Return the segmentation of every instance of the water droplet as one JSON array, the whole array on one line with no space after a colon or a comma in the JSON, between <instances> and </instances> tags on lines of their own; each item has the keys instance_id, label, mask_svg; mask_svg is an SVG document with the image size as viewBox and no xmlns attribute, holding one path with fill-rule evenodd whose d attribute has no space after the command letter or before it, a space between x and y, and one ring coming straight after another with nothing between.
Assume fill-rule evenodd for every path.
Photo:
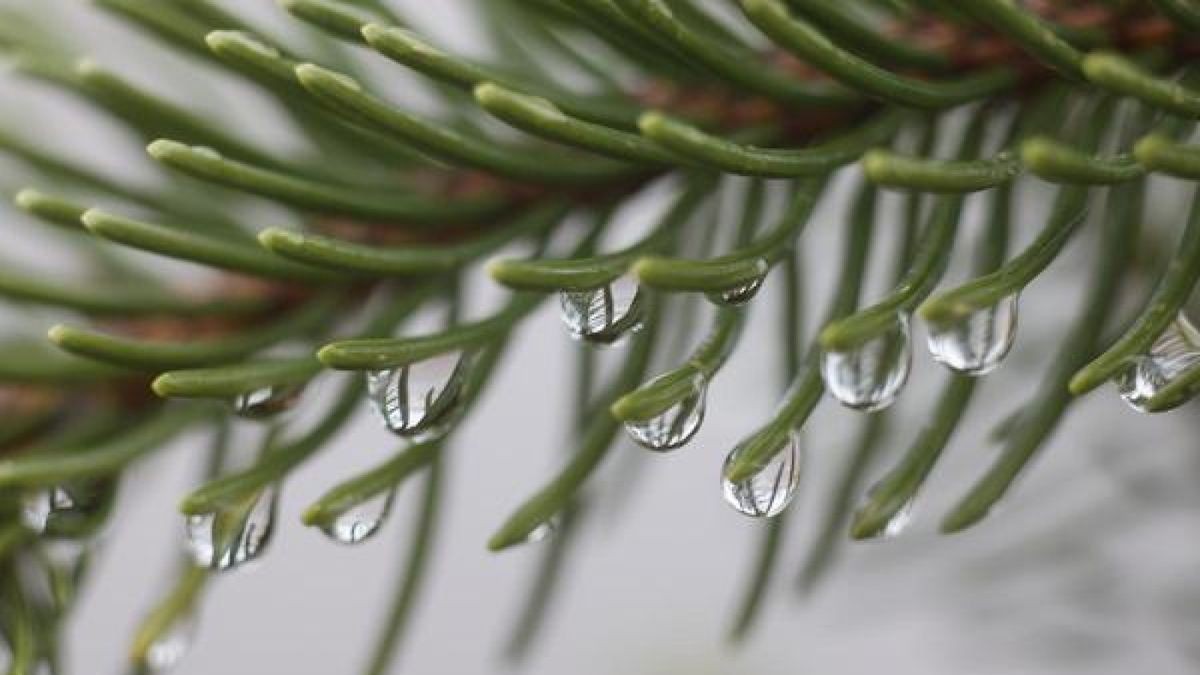
<instances>
[{"instance_id":1,"label":"water droplet","mask_svg":"<svg viewBox=\"0 0 1200 675\"><path fill-rule=\"evenodd\" d=\"M222 571L235 568L258 557L269 543L273 532L277 495L274 487L267 487L240 504L209 513L188 516L186 523L187 548L196 565Z\"/></svg>"},{"instance_id":2,"label":"water droplet","mask_svg":"<svg viewBox=\"0 0 1200 675\"><path fill-rule=\"evenodd\" d=\"M304 389L304 386L270 386L241 394L233 399L232 406L236 415L248 419L265 419L273 417L294 408L299 401Z\"/></svg>"},{"instance_id":3,"label":"water droplet","mask_svg":"<svg viewBox=\"0 0 1200 675\"><path fill-rule=\"evenodd\" d=\"M21 516L23 525L34 534L53 537L77 537L93 534L95 529L102 523L108 512L115 487L109 482L102 481L97 483L83 484L57 485L38 490L27 495L22 506Z\"/></svg>"},{"instance_id":4,"label":"water droplet","mask_svg":"<svg viewBox=\"0 0 1200 675\"><path fill-rule=\"evenodd\" d=\"M531 531L520 543L525 544L530 544L543 541L550 537L557 529L557 524L554 518L541 523Z\"/></svg>"},{"instance_id":5,"label":"water droplet","mask_svg":"<svg viewBox=\"0 0 1200 675\"><path fill-rule=\"evenodd\" d=\"M369 400L387 428L398 435L411 436L431 430L456 405L471 358L459 350L391 369L368 372L367 377L367 388Z\"/></svg>"},{"instance_id":6,"label":"water droplet","mask_svg":"<svg viewBox=\"0 0 1200 675\"><path fill-rule=\"evenodd\" d=\"M992 306L974 311L964 317L947 324L929 324L928 347L935 360L962 374L977 376L986 374L997 368L1011 348L1016 334L1018 311L1018 294L1012 294L1000 300Z\"/></svg>"},{"instance_id":7,"label":"water droplet","mask_svg":"<svg viewBox=\"0 0 1200 675\"><path fill-rule=\"evenodd\" d=\"M561 315L573 338L601 345L614 345L624 337L640 329L644 311L643 297L639 286L630 276L622 276L606 286L584 290L565 290L560 292Z\"/></svg>"},{"instance_id":8,"label":"water droplet","mask_svg":"<svg viewBox=\"0 0 1200 675\"><path fill-rule=\"evenodd\" d=\"M911 366L911 352L909 318L907 314L898 314L892 326L883 333L848 351L828 351L822 354L821 368L824 381L831 394L845 406L867 412L883 409L893 403L906 382Z\"/></svg>"},{"instance_id":9,"label":"water droplet","mask_svg":"<svg viewBox=\"0 0 1200 675\"><path fill-rule=\"evenodd\" d=\"M798 439L794 434L788 434L781 449L759 472L747 479L736 483L726 478L727 470L741 454L745 446L740 445L730 452L725 461L722 473L722 490L725 501L742 514L753 517L772 517L782 512L794 497L799 482L803 461L801 449Z\"/></svg>"},{"instance_id":10,"label":"water droplet","mask_svg":"<svg viewBox=\"0 0 1200 675\"><path fill-rule=\"evenodd\" d=\"M145 654L145 664L152 673L161 673L171 670L183 659L191 645L195 634L196 625L195 616L188 611L174 618L172 622L148 647Z\"/></svg>"},{"instance_id":11,"label":"water droplet","mask_svg":"<svg viewBox=\"0 0 1200 675\"><path fill-rule=\"evenodd\" d=\"M888 515L886 521L881 524L876 520L870 518L882 510L874 504L884 483L880 482L869 490L856 516L853 534L856 539L867 541L891 539L903 533L911 523L916 499L916 494L910 495L906 501ZM894 506L885 502L883 506Z\"/></svg>"},{"instance_id":12,"label":"water droplet","mask_svg":"<svg viewBox=\"0 0 1200 675\"><path fill-rule=\"evenodd\" d=\"M1146 403L1173 380L1200 362L1200 334L1182 312L1154 342L1147 353L1134 359L1115 379L1121 397L1132 407L1140 412L1147 412Z\"/></svg>"},{"instance_id":13,"label":"water droplet","mask_svg":"<svg viewBox=\"0 0 1200 675\"><path fill-rule=\"evenodd\" d=\"M37 534L43 534L48 528L51 520L71 513L77 506L75 499L68 488L61 486L53 486L48 488L29 493L25 498L22 511L22 521L26 528Z\"/></svg>"},{"instance_id":14,"label":"water droplet","mask_svg":"<svg viewBox=\"0 0 1200 675\"><path fill-rule=\"evenodd\" d=\"M911 499L889 519L886 525L878 536L884 538L893 538L898 536L906 530L912 521L913 511L915 499Z\"/></svg>"},{"instance_id":15,"label":"water droplet","mask_svg":"<svg viewBox=\"0 0 1200 675\"><path fill-rule=\"evenodd\" d=\"M395 489L378 494L341 513L331 521L320 526L328 537L342 544L357 544L374 535L379 529L389 514L395 495Z\"/></svg>"},{"instance_id":16,"label":"water droplet","mask_svg":"<svg viewBox=\"0 0 1200 675\"><path fill-rule=\"evenodd\" d=\"M699 430L705 415L706 391L706 381L698 376L695 380L693 393L673 405L665 411L647 420L631 420L625 422L625 427L633 439L642 446L654 451L666 451L678 448L689 442Z\"/></svg>"},{"instance_id":17,"label":"water droplet","mask_svg":"<svg viewBox=\"0 0 1200 675\"><path fill-rule=\"evenodd\" d=\"M750 302L760 290L765 279L765 274L724 290L706 295L710 301L720 305L738 306Z\"/></svg>"}]
</instances>

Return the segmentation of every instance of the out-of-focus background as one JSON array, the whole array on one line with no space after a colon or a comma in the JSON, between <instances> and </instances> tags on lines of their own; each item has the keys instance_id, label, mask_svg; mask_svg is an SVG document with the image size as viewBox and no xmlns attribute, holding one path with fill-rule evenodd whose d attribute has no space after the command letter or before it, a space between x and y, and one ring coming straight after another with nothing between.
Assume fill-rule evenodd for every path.
<instances>
[{"instance_id":1,"label":"out-of-focus background","mask_svg":"<svg viewBox=\"0 0 1200 675\"><path fill-rule=\"evenodd\" d=\"M765 525L734 513L721 500L717 474L726 451L770 412L781 388L777 278L756 301L742 346L711 388L707 421L695 442L672 454L653 455L622 439L592 483L579 537L536 650L521 664L505 663L502 652L540 556L537 544L494 555L483 544L506 514L550 476L568 451L570 374L577 345L567 338L551 301L524 325L486 395L450 448L446 489L429 580L394 672L426 675L513 672L544 674L888 672L917 674L1184 673L1200 671L1200 453L1194 404L1152 419L1129 410L1108 387L1081 401L1001 509L980 525L956 537L936 534L936 521L995 457L988 430L1031 395L1073 313L1095 246L1087 231L1023 299L1018 345L1001 370L988 377L917 504L911 529L892 541L860 544L844 541L827 579L807 595L796 592L795 577L828 507L830 490L861 420L826 401L806 429L807 462L800 495L789 509L783 556L760 621L748 639L735 646L725 637ZM261 563L219 578L204 604L198 638L178 673L353 673L364 660L404 560L418 486L407 486L383 531L359 548L339 547L297 521L300 510L328 487L401 447L370 415L365 404L354 426L285 484L276 536ZM70 673L120 673L133 628L168 582L184 536L177 501L195 482L204 440L197 436L174 444L126 479L120 504L67 637ZM158 47L77 0L6 0L1 5L52 16L63 39L84 53L285 150L295 141L263 97ZM13 77L0 78L0 123L42 145L147 184L160 179L127 136L68 97ZM913 374L872 475L877 475L912 441L945 374L918 348ZM56 253L54 236L6 204L0 206L4 255L51 275L69 275L70 256ZM803 236L810 311L818 312L828 294L844 223L826 203ZM425 33L468 54L485 51L467 0L433 3L399 2ZM1181 224L1181 194L1166 184L1154 187L1148 219L1169 232ZM1042 223L1046 194L1035 187L1023 192L1015 245L1027 242ZM50 314L4 309L4 331L37 333L57 319ZM412 80L404 70L363 52L362 58L400 95ZM273 2L235 3L256 20L281 26L289 23ZM0 184L7 190L24 184L20 165L0 158ZM976 200L956 256L965 259L978 230ZM332 388L324 381L295 415L301 424ZM500 296L477 274L474 312ZM249 215L262 227L282 221L283 214L262 207ZM630 232L656 207L652 199L630 217ZM844 199L852 170L842 177L837 194Z\"/></svg>"}]
</instances>

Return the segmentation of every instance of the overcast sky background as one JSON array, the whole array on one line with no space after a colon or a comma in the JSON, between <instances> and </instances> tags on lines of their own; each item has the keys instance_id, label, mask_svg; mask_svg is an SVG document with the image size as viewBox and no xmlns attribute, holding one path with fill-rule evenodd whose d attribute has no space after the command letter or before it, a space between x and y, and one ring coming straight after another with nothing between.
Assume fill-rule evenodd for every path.
<instances>
[{"instance_id":1,"label":"overcast sky background","mask_svg":"<svg viewBox=\"0 0 1200 675\"><path fill-rule=\"evenodd\" d=\"M550 302L523 325L489 390L453 443L430 577L395 672L430 675L513 671L532 675L638 673L861 673L886 668L894 674L1193 673L1200 665L1200 539L1195 405L1152 419L1133 413L1106 387L1080 404L1002 508L980 526L953 538L936 534L936 521L995 457L986 430L1029 396L1076 307L1081 282L1093 258L1094 240L1086 231L1023 299L1020 338L1008 362L986 381L919 501L913 527L894 542L845 545L839 564L813 596L801 598L791 589L856 426L856 415L825 402L804 437L809 457L800 497L792 504L780 569L758 628L745 644L732 647L724 637L763 528L722 503L717 475L727 449L765 418L779 395L776 278L757 299L740 349L710 390L708 419L695 442L670 455L653 455L622 439L590 485L594 499L537 651L520 667L503 665L500 654L539 557L538 545L491 555L483 543L509 512L551 476L563 457L574 350ZM353 426L286 483L275 540L256 568L220 577L203 606L200 637L178 674L353 673L362 664L406 553L416 482L406 488L383 532L359 548L338 547L298 522L300 510L332 485L401 447L370 415L365 403ZM118 513L68 635L70 673L121 673L132 629L169 582L184 530L175 504L194 482L203 446L198 436L179 442L128 476ZM28 9L52 8L76 49L205 111L223 116L279 149L293 142L264 99L161 50L77 0L5 0L0 4ZM9 76L0 80L0 129L22 129L32 140L137 180L156 180L138 145L67 98ZM875 475L911 442L945 374L926 354L920 327L913 376ZM803 237L811 307L828 297L844 222L826 202ZM48 251L52 236L7 205L0 205L0 238L12 258L47 273L69 275L67 258ZM461 10L471 2L421 3L411 0L406 10L442 42L477 54L480 36ZM1040 228L1044 193L1030 189L1016 224L1018 245ZM1152 201L1153 222L1181 227L1178 190L1166 185ZM363 53L397 97L410 91L406 71ZM956 256L965 259L979 227L974 201ZM483 279L475 279L477 313L499 296ZM243 4L264 21L283 21L273 2ZM20 186L18 164L1 162L0 186ZM252 217L262 227L283 221L279 212L259 207ZM41 331L26 315L8 314L10 330ZM649 201L625 226L629 236L656 208ZM335 385L325 381L307 398L318 407ZM212 89L187 99L194 81ZM315 414L307 404L297 419Z\"/></svg>"}]
</instances>

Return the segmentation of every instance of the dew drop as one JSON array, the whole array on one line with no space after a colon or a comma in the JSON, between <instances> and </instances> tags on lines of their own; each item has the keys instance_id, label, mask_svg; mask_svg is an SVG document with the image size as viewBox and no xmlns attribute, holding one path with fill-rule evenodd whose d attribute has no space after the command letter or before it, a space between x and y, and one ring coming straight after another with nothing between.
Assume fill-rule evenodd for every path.
<instances>
[{"instance_id":1,"label":"dew drop","mask_svg":"<svg viewBox=\"0 0 1200 675\"><path fill-rule=\"evenodd\" d=\"M1140 412L1147 412L1147 402L1176 378L1200 362L1200 334L1182 312L1154 342L1147 353L1137 357L1114 379L1121 397L1132 407Z\"/></svg>"},{"instance_id":2,"label":"dew drop","mask_svg":"<svg viewBox=\"0 0 1200 675\"><path fill-rule=\"evenodd\" d=\"M896 537L903 533L912 522L913 511L915 499L910 500L888 520L886 525L877 537L887 539Z\"/></svg>"},{"instance_id":3,"label":"dew drop","mask_svg":"<svg viewBox=\"0 0 1200 675\"><path fill-rule=\"evenodd\" d=\"M519 543L524 544L531 544L543 541L550 537L557 530L557 525L555 519L550 519L541 523L528 533L524 539Z\"/></svg>"},{"instance_id":4,"label":"dew drop","mask_svg":"<svg viewBox=\"0 0 1200 675\"><path fill-rule=\"evenodd\" d=\"M231 570L258 557L270 542L274 525L277 496L274 486L260 491L244 503L215 512L188 516L186 521L187 549L196 565L220 571Z\"/></svg>"},{"instance_id":5,"label":"dew drop","mask_svg":"<svg viewBox=\"0 0 1200 675\"><path fill-rule=\"evenodd\" d=\"M729 306L739 306L748 303L755 297L762 286L765 279L765 274L724 290L707 294L708 299L715 304Z\"/></svg>"},{"instance_id":6,"label":"dew drop","mask_svg":"<svg viewBox=\"0 0 1200 675\"><path fill-rule=\"evenodd\" d=\"M890 328L881 334L848 351L828 351L822 354L821 366L822 376L830 393L845 406L865 412L880 410L892 404L907 380L911 366L911 352L909 318L907 314L898 314Z\"/></svg>"},{"instance_id":7,"label":"dew drop","mask_svg":"<svg viewBox=\"0 0 1200 675\"><path fill-rule=\"evenodd\" d=\"M394 489L376 495L343 512L331 521L320 526L322 530L329 538L339 543L350 545L359 543L374 535L380 528L389 514L395 495Z\"/></svg>"},{"instance_id":8,"label":"dew drop","mask_svg":"<svg viewBox=\"0 0 1200 675\"><path fill-rule=\"evenodd\" d=\"M25 498L22 510L22 522L27 529L36 534L43 534L50 526L52 520L63 517L68 517L78 506L75 498L66 486L53 486L48 488L29 493Z\"/></svg>"},{"instance_id":9,"label":"dew drop","mask_svg":"<svg viewBox=\"0 0 1200 675\"><path fill-rule=\"evenodd\" d=\"M888 515L886 521L881 524L875 519L867 520L870 516L880 509L875 503L883 483L879 483L870 489L856 517L855 527L853 533L856 539L868 541L886 540L897 537L905 531L912 521L913 511L916 500L916 495L910 495L906 501Z\"/></svg>"},{"instance_id":10,"label":"dew drop","mask_svg":"<svg viewBox=\"0 0 1200 675\"><path fill-rule=\"evenodd\" d=\"M690 441L698 431L704 419L706 400L706 381L701 377L696 377L693 393L673 405L665 411L649 419L625 421L625 427L631 437L640 445L654 451L668 451L681 447Z\"/></svg>"},{"instance_id":11,"label":"dew drop","mask_svg":"<svg viewBox=\"0 0 1200 675\"><path fill-rule=\"evenodd\" d=\"M630 276L622 276L606 286L583 290L564 290L560 292L561 316L573 338L600 345L615 345L624 337L639 330L642 324L644 309L643 297L639 286Z\"/></svg>"},{"instance_id":12,"label":"dew drop","mask_svg":"<svg viewBox=\"0 0 1200 675\"><path fill-rule=\"evenodd\" d=\"M232 406L236 415L248 419L265 419L270 418L294 408L299 401L303 390L303 386L269 386L242 394L233 399Z\"/></svg>"},{"instance_id":13,"label":"dew drop","mask_svg":"<svg viewBox=\"0 0 1200 675\"><path fill-rule=\"evenodd\" d=\"M458 400L469 364L470 357L459 350L391 369L372 371L367 374L367 390L370 403L389 430L398 435L407 436L419 435L436 427L437 423L451 411Z\"/></svg>"},{"instance_id":14,"label":"dew drop","mask_svg":"<svg viewBox=\"0 0 1200 675\"><path fill-rule=\"evenodd\" d=\"M22 505L21 516L22 524L30 531L38 535L64 537L77 537L91 534L107 515L114 487L111 483L102 481L95 483L63 484L48 487L27 494Z\"/></svg>"},{"instance_id":15,"label":"dew drop","mask_svg":"<svg viewBox=\"0 0 1200 675\"><path fill-rule=\"evenodd\" d=\"M194 616L189 612L177 616L172 622L148 647L145 654L145 664L151 673L164 673L178 665L186 654L192 643L195 633L196 624Z\"/></svg>"},{"instance_id":16,"label":"dew drop","mask_svg":"<svg viewBox=\"0 0 1200 675\"><path fill-rule=\"evenodd\" d=\"M726 458L722 473L722 492L727 503L742 514L753 517L773 517L782 512L794 497L799 482L803 461L801 449L798 439L794 434L788 434L785 439L785 446L756 474L740 482L730 481L726 476L729 468L744 450L744 444L734 448Z\"/></svg>"},{"instance_id":17,"label":"dew drop","mask_svg":"<svg viewBox=\"0 0 1200 675\"><path fill-rule=\"evenodd\" d=\"M929 325L928 346L934 359L959 373L975 376L984 375L995 369L1009 352L1016 334L1018 311L1018 294L1012 294L985 308L974 311L964 317L947 324L933 324Z\"/></svg>"}]
</instances>

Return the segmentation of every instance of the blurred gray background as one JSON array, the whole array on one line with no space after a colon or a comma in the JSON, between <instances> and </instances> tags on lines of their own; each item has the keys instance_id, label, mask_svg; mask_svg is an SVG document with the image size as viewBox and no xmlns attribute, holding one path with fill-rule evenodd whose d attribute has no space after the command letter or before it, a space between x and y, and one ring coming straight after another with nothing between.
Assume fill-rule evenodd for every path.
<instances>
[{"instance_id":1,"label":"blurred gray background","mask_svg":"<svg viewBox=\"0 0 1200 675\"><path fill-rule=\"evenodd\" d=\"M1150 419L1127 408L1108 387L1078 404L1004 506L978 527L952 538L936 534L936 522L995 456L986 431L1030 395L1074 309L1095 246L1087 231L1023 299L1020 337L1007 363L986 381L917 505L914 525L895 541L861 544L847 542L825 583L807 597L795 593L793 581L825 511L828 492L856 429L856 415L826 401L805 430L808 461L800 495L792 505L782 560L758 627L744 645L731 645L725 636L763 527L722 503L717 475L727 449L768 415L780 392L776 278L757 299L741 348L710 389L708 419L695 442L670 455L653 455L622 439L589 488L593 501L537 649L525 664L505 664L501 654L539 557L538 545L491 555L483 546L493 528L560 465L569 435L566 409L574 350L549 302L524 325L486 395L453 443L430 578L394 672L430 675L506 672L589 675L620 673L863 673L883 669L898 674L1185 673L1200 671L1200 502L1195 405ZM334 483L386 457L401 445L371 418L365 404L353 427L286 482L275 540L259 565L219 578L204 604L199 637L178 673L354 673L363 661L405 556L416 485L404 490L385 529L361 547L339 547L297 521L301 510ZM122 673L128 641L138 620L168 584L184 533L176 502L194 483L204 440L196 436L174 444L126 479L118 513L68 635L71 673ZM0 5L47 12L61 22L61 36L80 50L185 103L196 82L210 88L190 101L197 109L218 113L279 150L295 146L291 133L261 96L159 49L77 0L7 0ZM44 145L139 182L160 180L136 143L68 98L15 77L0 78L0 123ZM821 311L840 248L841 210L827 200L803 237L810 309ZM919 326L914 373L875 475L913 438L945 373L926 355ZM6 205L0 205L6 255L50 274L70 275L70 257L49 250L55 236ZM419 3L397 3L440 41L468 53L483 53L479 31L465 11L473 2ZM1183 223L1179 189L1163 184L1151 199L1150 221L1171 231ZM1040 226L1046 194L1035 188L1025 192L1014 245L1026 243ZM37 333L58 318L48 314L5 311L7 329ZM396 95L408 95L409 74L362 54ZM287 23L272 1L235 3L263 23ZM500 294L476 273L473 313L483 312ZM964 259L979 227L975 199L956 256ZM23 185L20 165L0 159L0 179L6 189ZM286 222L284 214L258 206L251 217L258 227ZM332 386L326 381L296 415L301 424ZM656 206L649 201L626 228L634 232ZM195 272L167 265L189 280Z\"/></svg>"}]
</instances>

